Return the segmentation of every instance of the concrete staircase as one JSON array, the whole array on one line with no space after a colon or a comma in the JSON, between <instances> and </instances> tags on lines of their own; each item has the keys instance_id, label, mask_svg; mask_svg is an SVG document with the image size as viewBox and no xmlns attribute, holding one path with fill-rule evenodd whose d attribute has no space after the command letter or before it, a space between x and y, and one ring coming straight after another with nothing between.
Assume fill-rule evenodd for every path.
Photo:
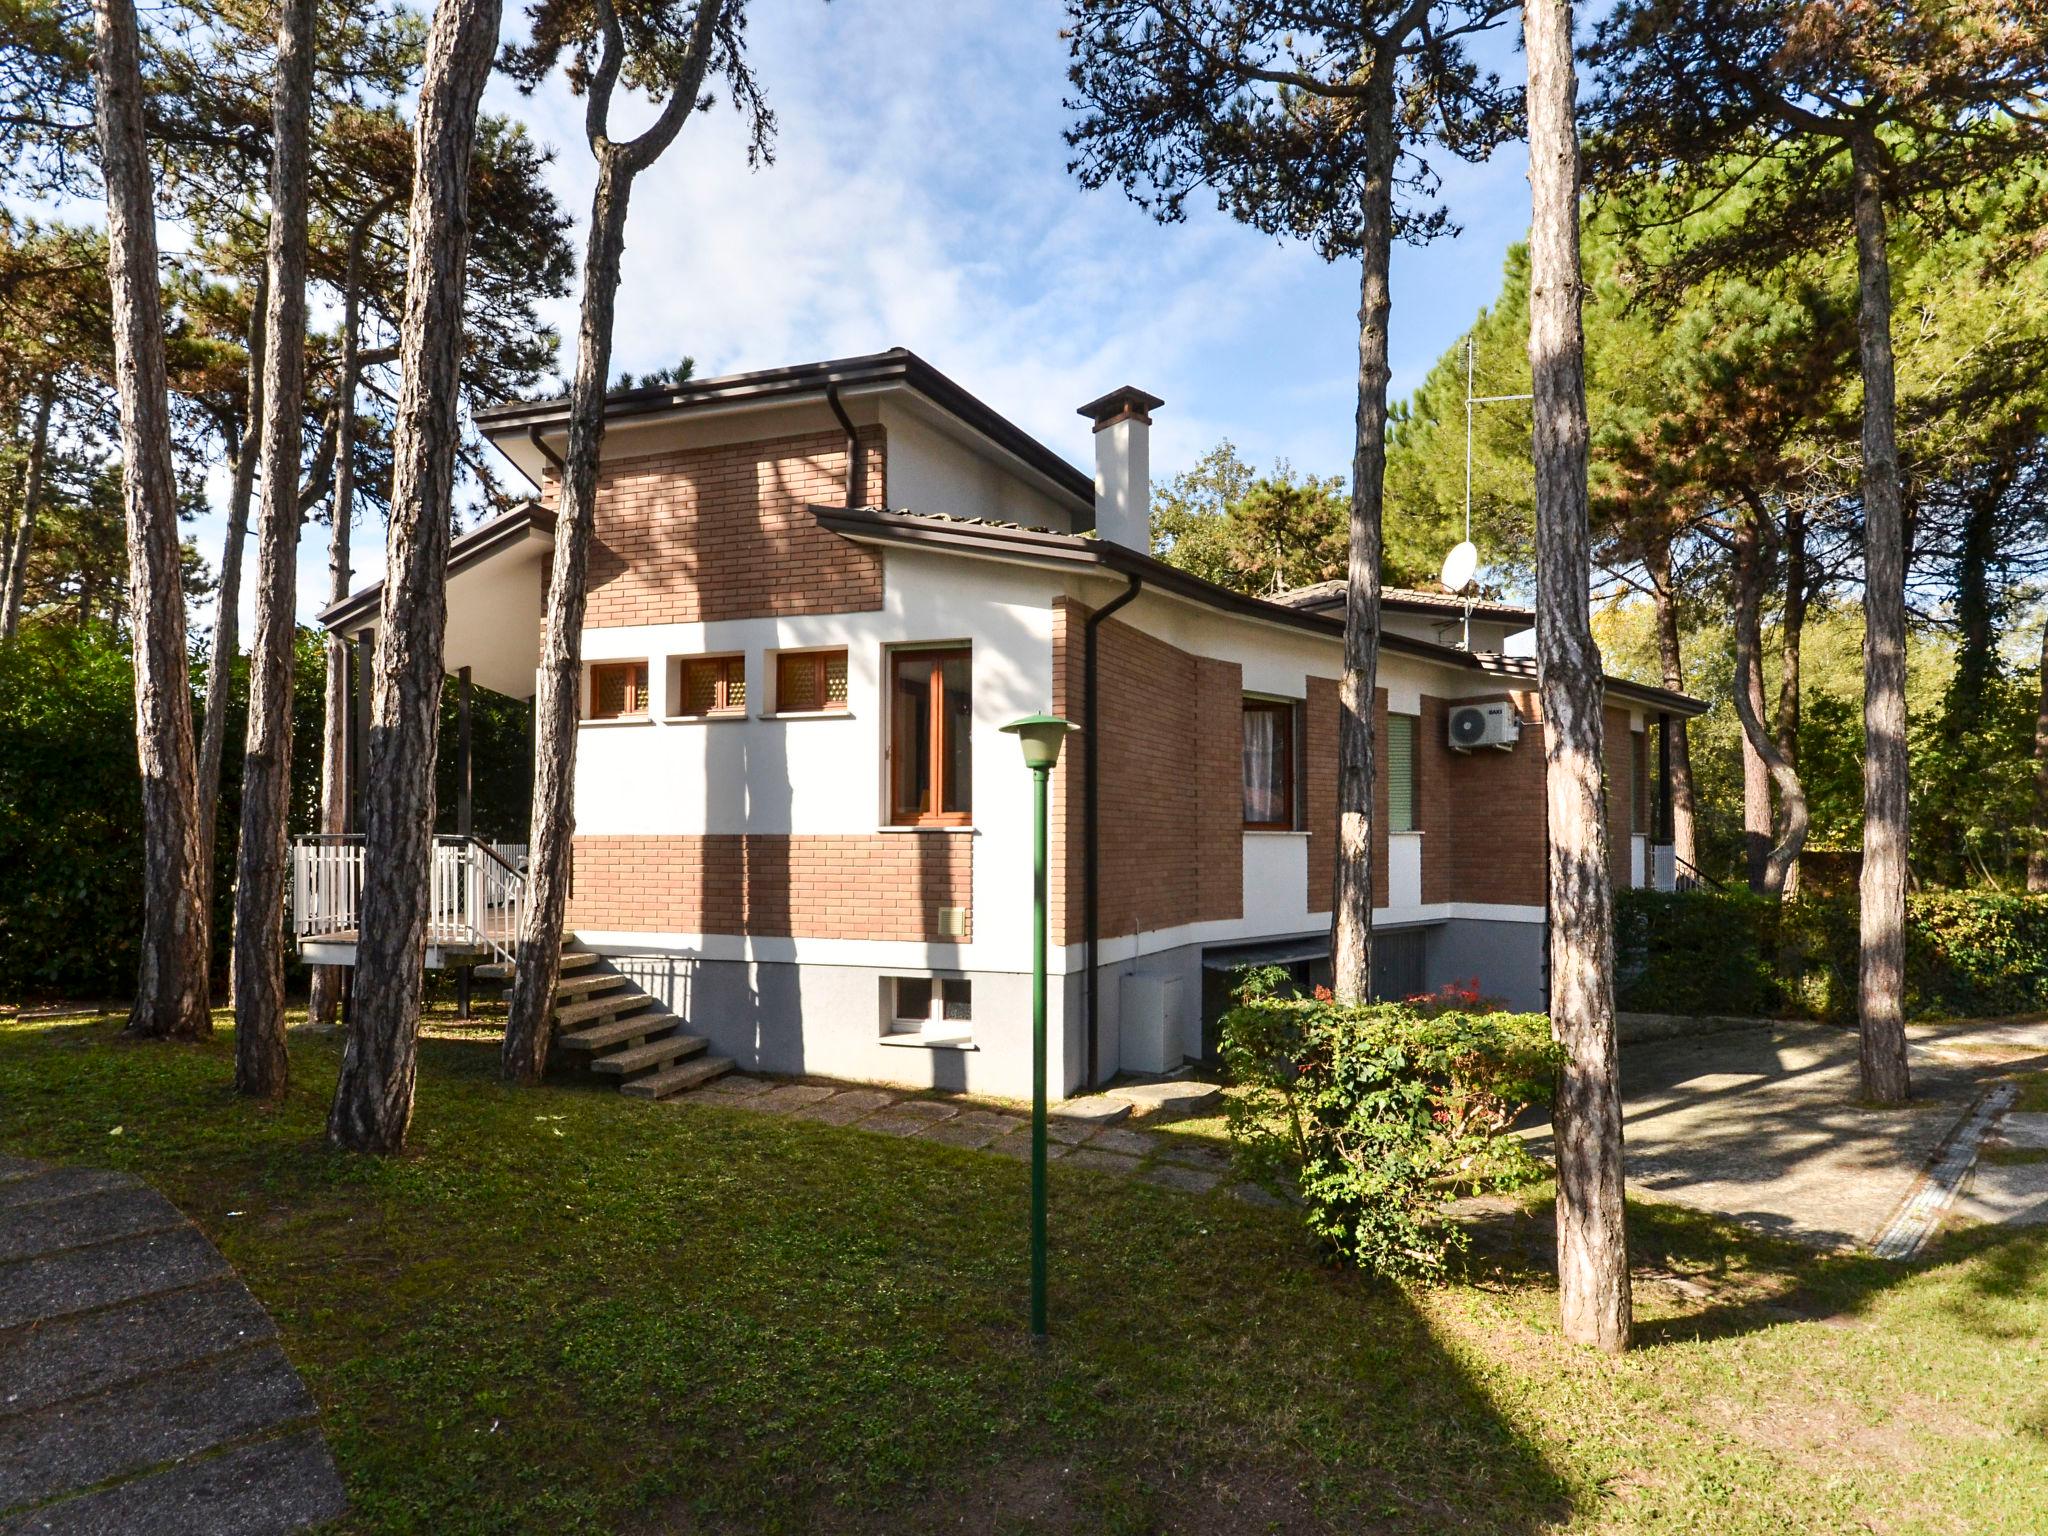
<instances>
[{"instance_id":1,"label":"concrete staircase","mask_svg":"<svg viewBox=\"0 0 2048 1536\"><path fill-rule=\"evenodd\" d=\"M602 968L598 955L564 950L553 1003L554 1049L581 1054L593 1072L618 1078L621 1094L657 1100L695 1088L733 1069L732 1059L707 1054L708 1041L685 1032L684 1021L661 1008L656 999L633 986L627 977ZM511 967L505 963L476 967L477 977L511 983Z\"/></svg>"}]
</instances>

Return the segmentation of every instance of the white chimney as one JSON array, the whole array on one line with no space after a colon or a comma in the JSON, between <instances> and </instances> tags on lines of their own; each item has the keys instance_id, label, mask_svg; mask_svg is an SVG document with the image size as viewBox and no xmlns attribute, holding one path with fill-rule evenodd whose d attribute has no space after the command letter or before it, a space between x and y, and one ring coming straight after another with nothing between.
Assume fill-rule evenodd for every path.
<instances>
[{"instance_id":1,"label":"white chimney","mask_svg":"<svg viewBox=\"0 0 2048 1536\"><path fill-rule=\"evenodd\" d=\"M1095 486L1096 530L1098 537L1144 553L1150 553L1149 511L1150 493L1149 448L1150 412L1165 402L1131 386L1125 386L1079 408L1079 413L1093 421L1096 463Z\"/></svg>"}]
</instances>

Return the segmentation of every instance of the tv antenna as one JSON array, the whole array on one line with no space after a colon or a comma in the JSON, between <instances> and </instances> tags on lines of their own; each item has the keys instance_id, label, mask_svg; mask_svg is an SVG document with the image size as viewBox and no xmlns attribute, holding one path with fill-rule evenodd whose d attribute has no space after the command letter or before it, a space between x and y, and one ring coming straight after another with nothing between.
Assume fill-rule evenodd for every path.
<instances>
[{"instance_id":1,"label":"tv antenna","mask_svg":"<svg viewBox=\"0 0 2048 1536\"><path fill-rule=\"evenodd\" d=\"M1467 385L1465 399L1464 540L1446 556L1441 575L1442 584L1454 594L1464 597L1461 648L1470 651L1470 617L1475 602L1468 591L1476 574L1478 557L1472 538L1472 503L1474 424L1474 407L1479 404L1533 401L1533 394L1475 395L1475 343L1469 335L1466 340Z\"/></svg>"}]
</instances>

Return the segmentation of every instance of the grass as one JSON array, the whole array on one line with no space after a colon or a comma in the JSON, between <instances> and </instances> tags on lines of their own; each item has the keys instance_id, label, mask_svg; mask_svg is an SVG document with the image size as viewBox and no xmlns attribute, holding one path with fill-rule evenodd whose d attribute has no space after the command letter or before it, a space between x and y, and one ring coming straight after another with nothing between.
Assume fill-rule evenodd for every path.
<instances>
[{"instance_id":1,"label":"grass","mask_svg":"<svg viewBox=\"0 0 2048 1536\"><path fill-rule=\"evenodd\" d=\"M332 1040L296 1039L290 1097L273 1109L233 1098L226 1031L199 1047L133 1043L105 1021L0 1026L0 1152L131 1169L164 1189L210 1233L272 1313L317 1399L352 1500L348 1531L1391 1531L1928 1532L2048 1529L2048 1236L1967 1233L1913 1267L1811 1255L1665 1206L1633 1207L1640 1348L1618 1362L1587 1356L1558 1339L1540 1213L1504 1217L1459 1285L1423 1292L1367 1283L1316 1264L1290 1214L1053 1167L1054 1341L1040 1352L1023 1340L1025 1169L1007 1159L730 1110L633 1103L611 1092L499 1087L492 1041L427 1040L410 1155L382 1161L329 1153L319 1136L339 1054Z\"/></svg>"}]
</instances>

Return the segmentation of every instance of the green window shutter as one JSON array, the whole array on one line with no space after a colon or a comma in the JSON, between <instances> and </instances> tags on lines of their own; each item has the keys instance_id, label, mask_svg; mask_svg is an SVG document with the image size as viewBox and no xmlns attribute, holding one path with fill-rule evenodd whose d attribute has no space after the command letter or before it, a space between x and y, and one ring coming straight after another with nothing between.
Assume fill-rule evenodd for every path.
<instances>
[{"instance_id":1,"label":"green window shutter","mask_svg":"<svg viewBox=\"0 0 2048 1536\"><path fill-rule=\"evenodd\" d=\"M1385 764L1388 788L1389 831L1406 832L1415 831L1415 759L1414 746L1415 718L1407 715L1389 715L1387 721Z\"/></svg>"}]
</instances>

